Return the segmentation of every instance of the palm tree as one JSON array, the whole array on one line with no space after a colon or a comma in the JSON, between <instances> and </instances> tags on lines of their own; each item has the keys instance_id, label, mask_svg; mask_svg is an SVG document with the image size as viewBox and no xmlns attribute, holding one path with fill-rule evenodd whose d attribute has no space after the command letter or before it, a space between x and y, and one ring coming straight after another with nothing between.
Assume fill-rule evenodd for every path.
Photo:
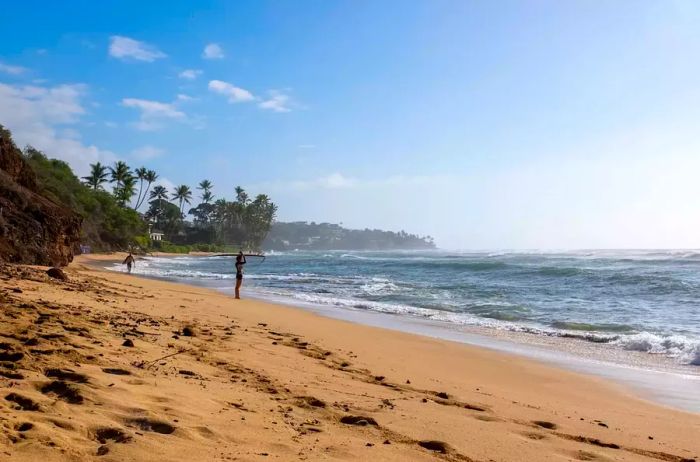
<instances>
[{"instance_id":1,"label":"palm tree","mask_svg":"<svg viewBox=\"0 0 700 462\"><path fill-rule=\"evenodd\" d=\"M156 217L156 221L159 221L160 215L162 214L163 206L163 200L168 200L168 194L167 190L164 186L160 185L156 185L151 192L149 196L149 199L158 201L158 213Z\"/></svg>"},{"instance_id":2,"label":"palm tree","mask_svg":"<svg viewBox=\"0 0 700 462\"><path fill-rule=\"evenodd\" d=\"M203 203L208 204L213 200L214 196L210 191L204 191L201 196Z\"/></svg>"},{"instance_id":3,"label":"palm tree","mask_svg":"<svg viewBox=\"0 0 700 462\"><path fill-rule=\"evenodd\" d=\"M116 183L115 190L120 189L124 183L126 179L132 177L130 169L126 163L122 161L119 161L115 163L114 167L110 167L110 174L112 183Z\"/></svg>"},{"instance_id":4,"label":"palm tree","mask_svg":"<svg viewBox=\"0 0 700 462\"><path fill-rule=\"evenodd\" d=\"M140 204L143 190L143 184L147 171L146 167L141 167L135 170L136 177L139 181L139 187L138 194L136 202L134 209L137 210Z\"/></svg>"},{"instance_id":5,"label":"palm tree","mask_svg":"<svg viewBox=\"0 0 700 462\"><path fill-rule=\"evenodd\" d=\"M235 189L237 201L238 202L243 205L247 205L249 201L249 197L242 187L238 186Z\"/></svg>"},{"instance_id":6,"label":"palm tree","mask_svg":"<svg viewBox=\"0 0 700 462\"><path fill-rule=\"evenodd\" d=\"M125 206L129 202L130 202L133 196L136 192L136 178L132 176L128 176L123 180L123 184L120 188L115 190L115 194L121 206Z\"/></svg>"},{"instance_id":7,"label":"palm tree","mask_svg":"<svg viewBox=\"0 0 700 462\"><path fill-rule=\"evenodd\" d=\"M157 180L158 176L156 172L152 170L147 170L144 175L144 179L147 184L142 196L140 196L140 200L137 201L136 209L140 208L147 196L149 188L150 188L151 184Z\"/></svg>"},{"instance_id":8,"label":"palm tree","mask_svg":"<svg viewBox=\"0 0 700 462\"><path fill-rule=\"evenodd\" d=\"M181 185L176 187L172 195L172 200L178 200L179 204L180 214L182 218L183 215L183 209L184 203L190 204L192 197L192 193L188 185Z\"/></svg>"},{"instance_id":9,"label":"palm tree","mask_svg":"<svg viewBox=\"0 0 700 462\"><path fill-rule=\"evenodd\" d=\"M107 167L102 165L100 162L94 164L90 164L91 171L89 175L82 178L85 184L94 190L102 189L102 184L108 181L108 174Z\"/></svg>"},{"instance_id":10,"label":"palm tree","mask_svg":"<svg viewBox=\"0 0 700 462\"><path fill-rule=\"evenodd\" d=\"M204 179L199 184L197 188L198 189L202 191L202 198L203 202L207 203L214 197L211 193L211 189L213 188L213 185L210 180ZM207 199L204 198L206 197Z\"/></svg>"}]
</instances>

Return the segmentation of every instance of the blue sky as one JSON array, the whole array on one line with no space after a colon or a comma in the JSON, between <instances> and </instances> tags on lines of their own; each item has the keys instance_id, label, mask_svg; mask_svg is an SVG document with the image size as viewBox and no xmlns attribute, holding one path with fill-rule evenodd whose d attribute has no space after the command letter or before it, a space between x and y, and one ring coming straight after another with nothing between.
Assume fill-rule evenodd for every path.
<instances>
[{"instance_id":1,"label":"blue sky","mask_svg":"<svg viewBox=\"0 0 700 462\"><path fill-rule=\"evenodd\" d=\"M236 184L254 193L267 192L280 207L279 219L341 222L350 227L373 227L434 235L443 248L575 248L700 247L700 142L700 5L696 2L619 1L615 2L326 1L76 2L12 2L3 6L0 34L0 122L12 129L20 144L31 143L53 157L65 159L82 175L90 162L123 159L134 167L145 165L156 170L167 185L213 180L216 195L230 197Z\"/></svg>"}]
</instances>

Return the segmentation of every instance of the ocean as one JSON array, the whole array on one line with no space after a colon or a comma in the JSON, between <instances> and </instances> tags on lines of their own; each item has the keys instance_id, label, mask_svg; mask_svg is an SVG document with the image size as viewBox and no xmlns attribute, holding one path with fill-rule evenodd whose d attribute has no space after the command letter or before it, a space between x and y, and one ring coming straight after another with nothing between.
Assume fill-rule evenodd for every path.
<instances>
[{"instance_id":1,"label":"ocean","mask_svg":"<svg viewBox=\"0 0 700 462\"><path fill-rule=\"evenodd\" d=\"M371 252L337 251L270 253L265 260L249 257L243 291L244 295L297 305L325 307L326 311L359 311L384 313L464 330L471 330L535 344L539 338L548 346L590 344L595 352L606 352L618 362L640 363L640 354L646 355L655 364L679 366L687 372L700 369L700 251L607 251L595 250L570 252L459 252L439 251ZM230 291L235 281L234 259L230 257L185 256L181 257L147 257L136 264L135 274L197 284ZM123 271L123 266L115 264L112 269Z\"/></svg>"}]
</instances>

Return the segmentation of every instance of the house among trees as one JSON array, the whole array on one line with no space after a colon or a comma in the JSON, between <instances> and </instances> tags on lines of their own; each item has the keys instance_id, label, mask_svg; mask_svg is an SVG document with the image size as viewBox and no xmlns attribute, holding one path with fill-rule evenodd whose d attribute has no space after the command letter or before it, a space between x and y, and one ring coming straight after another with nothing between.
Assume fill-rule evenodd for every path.
<instances>
[{"instance_id":1,"label":"house among trees","mask_svg":"<svg viewBox=\"0 0 700 462\"><path fill-rule=\"evenodd\" d=\"M153 224L149 222L149 232L148 230L150 240L153 241L162 241L164 237L164 233L159 231L152 228Z\"/></svg>"},{"instance_id":2,"label":"house among trees","mask_svg":"<svg viewBox=\"0 0 700 462\"><path fill-rule=\"evenodd\" d=\"M150 240L153 241L162 241L164 236L164 233L155 231L151 231L149 234Z\"/></svg>"}]
</instances>

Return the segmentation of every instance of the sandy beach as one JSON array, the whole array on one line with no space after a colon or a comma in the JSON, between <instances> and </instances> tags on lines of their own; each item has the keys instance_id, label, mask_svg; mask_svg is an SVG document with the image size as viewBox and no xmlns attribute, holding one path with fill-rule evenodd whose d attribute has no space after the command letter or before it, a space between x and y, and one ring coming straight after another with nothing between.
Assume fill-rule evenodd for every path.
<instances>
[{"instance_id":1,"label":"sandy beach","mask_svg":"<svg viewBox=\"0 0 700 462\"><path fill-rule=\"evenodd\" d=\"M25 461L116 461L313 460L590 461L688 461L700 458L700 415L671 409L634 397L617 385L517 357L471 346L330 319L303 310L254 300L238 300L217 291L103 271L90 264L98 259L119 260L121 255L80 257L66 269L69 281L50 279L43 268L5 265L1 267L0 366L0 460Z\"/></svg>"}]
</instances>

